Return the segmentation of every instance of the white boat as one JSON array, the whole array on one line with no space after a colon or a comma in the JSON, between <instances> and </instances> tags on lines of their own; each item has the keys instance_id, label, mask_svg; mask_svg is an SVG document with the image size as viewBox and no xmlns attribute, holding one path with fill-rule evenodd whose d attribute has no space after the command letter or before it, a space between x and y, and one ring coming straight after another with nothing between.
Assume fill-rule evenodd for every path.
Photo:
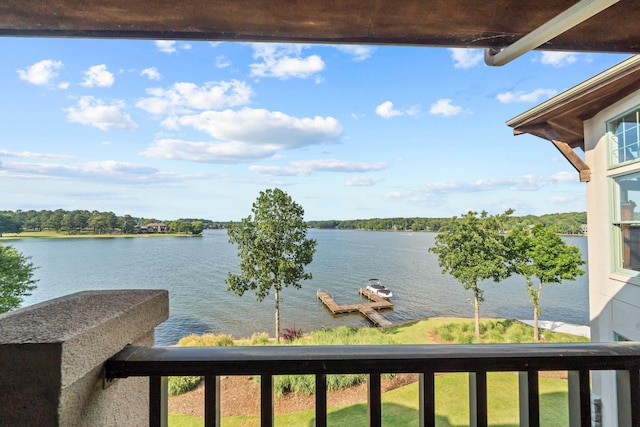
<instances>
[{"instance_id":1,"label":"white boat","mask_svg":"<svg viewBox=\"0 0 640 427\"><path fill-rule=\"evenodd\" d=\"M380 280L375 278L371 278L367 283L366 290L383 298L388 299L392 297L393 295L391 291L383 285L382 285Z\"/></svg>"}]
</instances>

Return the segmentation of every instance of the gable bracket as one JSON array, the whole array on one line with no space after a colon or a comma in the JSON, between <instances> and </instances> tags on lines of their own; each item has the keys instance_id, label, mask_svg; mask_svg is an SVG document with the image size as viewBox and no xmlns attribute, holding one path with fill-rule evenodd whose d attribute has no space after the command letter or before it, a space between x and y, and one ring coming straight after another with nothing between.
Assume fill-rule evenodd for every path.
<instances>
[{"instance_id":1,"label":"gable bracket","mask_svg":"<svg viewBox=\"0 0 640 427\"><path fill-rule=\"evenodd\" d=\"M580 182L587 182L591 180L591 172L589 166L579 157L568 143L560 140L556 132L551 127L547 127L544 132L547 139L552 142L563 155L574 167L579 173Z\"/></svg>"}]
</instances>

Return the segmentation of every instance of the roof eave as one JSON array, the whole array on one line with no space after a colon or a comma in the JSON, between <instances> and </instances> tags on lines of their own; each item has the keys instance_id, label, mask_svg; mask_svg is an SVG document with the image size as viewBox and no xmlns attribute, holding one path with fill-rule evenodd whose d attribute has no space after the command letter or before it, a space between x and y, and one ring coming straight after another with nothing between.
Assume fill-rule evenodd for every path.
<instances>
[{"instance_id":1,"label":"roof eave","mask_svg":"<svg viewBox=\"0 0 640 427\"><path fill-rule=\"evenodd\" d=\"M535 122L536 118L543 116L552 115L554 111L561 111L562 107L572 102L578 101L587 94L591 94L595 91L605 90L608 85L630 73L640 71L640 55L634 55L628 59L581 83L530 109L507 121L506 124L514 129L514 134L528 133L527 131L520 129Z\"/></svg>"}]
</instances>

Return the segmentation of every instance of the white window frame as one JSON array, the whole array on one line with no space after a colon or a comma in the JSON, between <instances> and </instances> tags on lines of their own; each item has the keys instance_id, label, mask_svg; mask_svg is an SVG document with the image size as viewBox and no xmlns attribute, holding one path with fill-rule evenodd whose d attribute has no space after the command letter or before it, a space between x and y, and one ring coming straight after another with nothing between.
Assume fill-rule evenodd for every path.
<instances>
[{"instance_id":1,"label":"white window frame","mask_svg":"<svg viewBox=\"0 0 640 427\"><path fill-rule=\"evenodd\" d=\"M636 162L640 161L640 105L638 105L614 117L606 122L606 129L608 137L608 142L607 147L609 168L614 168ZM614 129L614 123L624 117L635 113L636 117L635 122L635 140L628 143L625 138L623 147L630 149L635 146L636 155L628 160L625 153L624 158L621 162L619 156L614 153L620 152L622 148L618 145L620 139L616 134L616 129ZM623 139L626 137L624 131L621 135Z\"/></svg>"}]
</instances>

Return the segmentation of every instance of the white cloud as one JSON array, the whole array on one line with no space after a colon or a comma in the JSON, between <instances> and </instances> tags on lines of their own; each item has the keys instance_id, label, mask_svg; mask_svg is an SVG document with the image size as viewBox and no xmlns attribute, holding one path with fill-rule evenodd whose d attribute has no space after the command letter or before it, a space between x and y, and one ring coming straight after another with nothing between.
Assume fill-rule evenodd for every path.
<instances>
[{"instance_id":1,"label":"white cloud","mask_svg":"<svg viewBox=\"0 0 640 427\"><path fill-rule=\"evenodd\" d=\"M451 99L439 99L436 103L431 106L429 113L435 115L441 115L446 117L458 115L462 111L462 107L453 105Z\"/></svg>"},{"instance_id":2,"label":"white cloud","mask_svg":"<svg viewBox=\"0 0 640 427\"><path fill-rule=\"evenodd\" d=\"M550 180L553 182L577 182L577 177L575 173L569 172L560 172L553 175L551 175Z\"/></svg>"},{"instance_id":3,"label":"white cloud","mask_svg":"<svg viewBox=\"0 0 640 427\"><path fill-rule=\"evenodd\" d=\"M451 56L454 62L454 68L464 69L473 67L480 63L484 56L483 50L474 49L460 48L450 48Z\"/></svg>"},{"instance_id":4,"label":"white cloud","mask_svg":"<svg viewBox=\"0 0 640 427\"><path fill-rule=\"evenodd\" d=\"M243 105L249 103L253 94L250 86L243 82L233 80L226 82L208 82L200 87L193 83L183 82L174 83L169 89L155 88L147 89L147 93L152 96L148 98L143 98L136 103L137 107L156 115L182 113L187 113L196 110L218 109L228 107Z\"/></svg>"},{"instance_id":5,"label":"white cloud","mask_svg":"<svg viewBox=\"0 0 640 427\"><path fill-rule=\"evenodd\" d=\"M402 115L401 111L393 109L393 104L391 101L387 101L377 106L375 110L376 114L384 118L390 118Z\"/></svg>"},{"instance_id":6,"label":"white cloud","mask_svg":"<svg viewBox=\"0 0 640 427\"><path fill-rule=\"evenodd\" d=\"M150 67L142 70L141 73L142 76L146 76L149 80L153 80L157 81L161 80L161 76L159 72L156 67Z\"/></svg>"},{"instance_id":7,"label":"white cloud","mask_svg":"<svg viewBox=\"0 0 640 427\"><path fill-rule=\"evenodd\" d=\"M292 148L326 142L336 142L342 133L342 128L338 121L332 117L296 118L280 112L273 112L263 109L256 109L245 108L241 110L207 111L196 115L184 116L177 118L176 123L182 126L189 126L206 133L217 139L239 141L258 144L273 143L281 147Z\"/></svg>"},{"instance_id":8,"label":"white cloud","mask_svg":"<svg viewBox=\"0 0 640 427\"><path fill-rule=\"evenodd\" d=\"M58 84L57 87L62 90L65 90L69 88L70 84L69 82L62 82Z\"/></svg>"},{"instance_id":9,"label":"white cloud","mask_svg":"<svg viewBox=\"0 0 640 427\"><path fill-rule=\"evenodd\" d=\"M65 155L60 154L42 153L35 153L27 151L19 152L14 152L6 150L0 150L0 157L9 157L30 159L37 158L45 159L64 160L68 160L73 159L76 157Z\"/></svg>"},{"instance_id":10,"label":"white cloud","mask_svg":"<svg viewBox=\"0 0 640 427\"><path fill-rule=\"evenodd\" d=\"M158 51L165 53L173 53L177 52L177 49L189 50L193 47L189 44L184 42L177 42L173 40L156 40L155 45Z\"/></svg>"},{"instance_id":11,"label":"white cloud","mask_svg":"<svg viewBox=\"0 0 640 427\"><path fill-rule=\"evenodd\" d=\"M387 197L413 203L421 203L433 200L433 198L441 198L449 194L468 193L473 193L507 189L510 191L537 191L545 187L572 182L579 183L577 173L565 172L560 172L552 175L544 176L529 174L515 177L482 179L469 182L441 182L412 188L402 191L388 193Z\"/></svg>"},{"instance_id":12,"label":"white cloud","mask_svg":"<svg viewBox=\"0 0 640 427\"><path fill-rule=\"evenodd\" d=\"M27 179L56 179L71 180L81 182L103 182L111 184L118 183L140 185L157 185L161 183L180 183L186 180L201 179L210 179L210 175L201 173L183 174L160 171L156 168L145 165L108 160L97 162L89 162L74 164L64 164L16 162L3 162L0 168L0 176Z\"/></svg>"},{"instance_id":13,"label":"white cloud","mask_svg":"<svg viewBox=\"0 0 640 427\"><path fill-rule=\"evenodd\" d=\"M537 102L542 97L549 98L556 95L557 91L553 89L545 89L539 88L527 93L522 91L514 92L509 91L504 93L498 94L496 98L502 103L525 102L531 102L529 103Z\"/></svg>"},{"instance_id":14,"label":"white cloud","mask_svg":"<svg viewBox=\"0 0 640 427\"><path fill-rule=\"evenodd\" d=\"M377 171L385 169L389 166L388 163L381 162L373 163L364 163L344 161L333 159L317 159L319 160L296 161L290 162L289 166L284 167L276 166L265 166L255 165L248 168L253 171L272 176L304 176L319 172L361 173L359 172Z\"/></svg>"},{"instance_id":15,"label":"white cloud","mask_svg":"<svg viewBox=\"0 0 640 427\"><path fill-rule=\"evenodd\" d=\"M382 178L373 177L360 175L357 175L352 177L344 183L347 186L372 186L382 181Z\"/></svg>"},{"instance_id":16,"label":"white cloud","mask_svg":"<svg viewBox=\"0 0 640 427\"><path fill-rule=\"evenodd\" d=\"M105 64L98 65L92 66L84 73L85 77L81 85L87 87L92 87L96 86L101 87L111 87L114 82L114 75L108 71Z\"/></svg>"},{"instance_id":17,"label":"white cloud","mask_svg":"<svg viewBox=\"0 0 640 427\"><path fill-rule=\"evenodd\" d=\"M186 141L175 139L160 139L139 154L147 157L180 160L185 160L197 162L220 163L232 163L245 162L269 157L278 151L280 147L274 144L266 144L261 146L234 141L217 143L207 142L198 142Z\"/></svg>"},{"instance_id":18,"label":"white cloud","mask_svg":"<svg viewBox=\"0 0 640 427\"><path fill-rule=\"evenodd\" d=\"M176 41L166 40L156 40L155 43L157 49L161 52L168 53L172 53L176 52L176 48L175 47Z\"/></svg>"},{"instance_id":19,"label":"white cloud","mask_svg":"<svg viewBox=\"0 0 640 427\"><path fill-rule=\"evenodd\" d=\"M231 61L223 55L220 55L215 58L215 66L220 69L228 67L231 65Z\"/></svg>"},{"instance_id":20,"label":"white cloud","mask_svg":"<svg viewBox=\"0 0 640 427\"><path fill-rule=\"evenodd\" d=\"M334 45L333 47L342 52L352 56L353 60L357 62L363 61L371 57L376 48L372 46L358 45Z\"/></svg>"},{"instance_id":21,"label":"white cloud","mask_svg":"<svg viewBox=\"0 0 640 427\"><path fill-rule=\"evenodd\" d=\"M142 152L144 156L207 162L241 162L270 157L282 150L294 149L316 144L337 142L342 134L342 128L338 121L331 117L297 118L278 112L271 112L266 110L245 108L239 111L226 110L222 111L207 111L196 115L173 117L165 121L173 128L188 126L208 134L218 141L212 142L194 142L172 139L161 139Z\"/></svg>"},{"instance_id":22,"label":"white cloud","mask_svg":"<svg viewBox=\"0 0 640 427\"><path fill-rule=\"evenodd\" d=\"M578 54L573 52L557 52L543 51L540 60L541 64L550 65L556 67L560 67L568 65L575 63L578 59Z\"/></svg>"},{"instance_id":23,"label":"white cloud","mask_svg":"<svg viewBox=\"0 0 640 427\"><path fill-rule=\"evenodd\" d=\"M309 46L304 45L282 44L253 44L254 53L253 57L261 62L250 64L251 71L250 75L254 77L276 77L284 80L292 77L297 78L308 78L321 71L325 68L325 63L318 55L302 56L302 51Z\"/></svg>"},{"instance_id":24,"label":"white cloud","mask_svg":"<svg viewBox=\"0 0 640 427\"><path fill-rule=\"evenodd\" d=\"M63 63L60 61L46 60L42 60L24 69L17 70L20 79L35 85L46 85L52 80L59 75L55 70L63 68Z\"/></svg>"},{"instance_id":25,"label":"white cloud","mask_svg":"<svg viewBox=\"0 0 640 427\"><path fill-rule=\"evenodd\" d=\"M415 106L407 109L401 110L394 109L393 103L390 101L386 101L376 107L375 110L376 114L384 118L389 118L406 115L413 116L419 114L419 109Z\"/></svg>"},{"instance_id":26,"label":"white cloud","mask_svg":"<svg viewBox=\"0 0 640 427\"><path fill-rule=\"evenodd\" d=\"M95 127L101 130L105 131L113 129L135 129L139 126L131 119L129 115L121 111L124 107L124 103L120 101L113 102L109 105L105 105L102 100L97 99L91 96L84 96L78 102L77 108L71 107L65 109L68 121Z\"/></svg>"}]
</instances>

